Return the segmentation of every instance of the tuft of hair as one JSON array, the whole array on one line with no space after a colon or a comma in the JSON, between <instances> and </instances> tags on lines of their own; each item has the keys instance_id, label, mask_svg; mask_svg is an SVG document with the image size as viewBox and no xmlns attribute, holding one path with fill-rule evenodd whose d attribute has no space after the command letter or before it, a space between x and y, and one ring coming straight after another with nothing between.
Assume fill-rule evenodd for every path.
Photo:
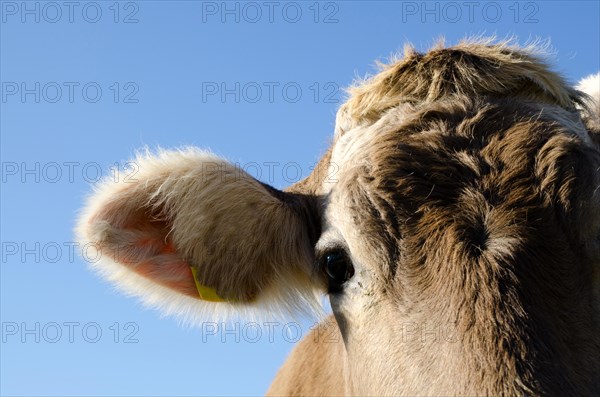
<instances>
[{"instance_id":1,"label":"tuft of hair","mask_svg":"<svg viewBox=\"0 0 600 397\"><path fill-rule=\"evenodd\" d=\"M227 217L227 205L232 216L220 220L237 220L241 236L247 241L250 225L274 223L283 219L249 219L257 213L240 214L234 207L240 198L239 193L247 192L252 198L261 193L259 182L230 163L212 153L194 148L186 148L179 150L159 150L154 154L147 150L138 154L133 161L139 168L134 180L114 180L108 177L95 186L78 218L75 233L79 242L86 250L90 259L86 261L91 269L127 295L138 297L145 306L156 308L166 315L172 315L188 326L200 325L204 321L220 321L272 319L279 320L300 315L320 318L324 316L318 291L298 270L286 266L269 268L272 273L268 281L252 301L207 302L192 294L156 281L161 278L171 281L181 276L180 272L158 270L160 265L174 260L169 253L155 255L152 277L145 277L125 260L119 260L106 252L129 249L140 241L152 241L156 244L171 238L178 248L178 260L189 255L198 243L189 240L192 235L205 235L200 231L208 216L220 210L222 216ZM230 184L203 174L206 165L237 173ZM137 225L143 210L161 206L160 211L149 214L162 219L148 219L146 224ZM283 224L262 233L253 231L256 239L277 234L286 235L283 230L287 225ZM166 230L152 230L158 235L148 238L147 225L164 221L170 223ZM245 259L251 260L259 249L250 245ZM149 247L130 256L153 255ZM209 203L199 202L196 196L206 197L216 195ZM234 278L235 268L222 277ZM226 197L234 193L238 193L233 200ZM161 216L164 211L171 212L165 217ZM265 200L276 199L270 195ZM199 213L210 208L211 212ZM279 217L288 216L277 213ZM261 187L268 196L268 191Z\"/></svg>"},{"instance_id":2,"label":"tuft of hair","mask_svg":"<svg viewBox=\"0 0 600 397\"><path fill-rule=\"evenodd\" d=\"M336 135L360 125L370 125L380 118L384 112L403 103L419 105L460 96L471 98L485 96L500 98L511 98L515 97L559 106L569 111L574 110L581 101L580 93L569 85L560 74L552 71L545 60L548 52L546 44L534 43L525 47L518 47L513 40L496 41L494 38L465 39L454 46L445 48L442 40L426 53L419 53L410 45L405 46L403 55L395 58L390 63L378 65L380 70L376 75L358 81L348 89L349 98L338 112L336 123Z\"/></svg>"}]
</instances>

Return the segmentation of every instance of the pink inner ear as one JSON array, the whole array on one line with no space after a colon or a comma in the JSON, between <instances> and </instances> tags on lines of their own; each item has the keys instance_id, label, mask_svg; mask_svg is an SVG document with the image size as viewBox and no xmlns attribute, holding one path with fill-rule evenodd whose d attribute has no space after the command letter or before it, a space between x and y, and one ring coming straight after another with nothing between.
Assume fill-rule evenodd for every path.
<instances>
[{"instance_id":1,"label":"pink inner ear","mask_svg":"<svg viewBox=\"0 0 600 397\"><path fill-rule=\"evenodd\" d=\"M178 291L183 294L197 298L199 298L198 293L189 264L178 256L174 244L170 239L166 241L162 240L160 242L154 239L148 240L140 240L136 244L144 252L148 252L148 246L151 252L158 248L158 252L154 255L148 255L145 260L143 259L134 263L126 263L130 268L140 275L164 286ZM158 247L157 243L163 243Z\"/></svg>"},{"instance_id":2,"label":"pink inner ear","mask_svg":"<svg viewBox=\"0 0 600 397\"><path fill-rule=\"evenodd\" d=\"M170 269L169 270L170 275L168 279L163 278L159 275L164 271L164 264L158 263L152 258L146 261L138 263L130 268L140 275L166 287L173 289L181 293L195 298L199 298L199 296L190 267L186 262L174 259L169 265Z\"/></svg>"},{"instance_id":3,"label":"pink inner ear","mask_svg":"<svg viewBox=\"0 0 600 397\"><path fill-rule=\"evenodd\" d=\"M154 282L183 294L200 299L189 264L180 257L173 241L167 236L170 229L168 223L150 214L139 211L125 219L115 219L109 216L115 214L105 210L101 217L96 215L93 219L108 219L109 223L118 229L118 233L103 243L103 247L115 262L122 264L138 274Z\"/></svg>"}]
</instances>

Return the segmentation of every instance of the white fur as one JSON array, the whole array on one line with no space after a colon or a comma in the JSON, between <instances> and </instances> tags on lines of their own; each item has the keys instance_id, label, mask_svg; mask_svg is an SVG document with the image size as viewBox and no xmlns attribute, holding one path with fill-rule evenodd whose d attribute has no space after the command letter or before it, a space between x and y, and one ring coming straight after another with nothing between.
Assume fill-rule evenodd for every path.
<instances>
[{"instance_id":1,"label":"white fur","mask_svg":"<svg viewBox=\"0 0 600 397\"><path fill-rule=\"evenodd\" d=\"M583 113L584 118L589 118L592 125L600 126L600 71L598 73L588 76L579 82L576 88L588 95L588 97L585 102L587 106Z\"/></svg>"},{"instance_id":2,"label":"white fur","mask_svg":"<svg viewBox=\"0 0 600 397\"><path fill-rule=\"evenodd\" d=\"M581 91L585 93L591 97L597 106L600 102L600 72L590 75L583 79L579 82L576 88Z\"/></svg>"}]
</instances>

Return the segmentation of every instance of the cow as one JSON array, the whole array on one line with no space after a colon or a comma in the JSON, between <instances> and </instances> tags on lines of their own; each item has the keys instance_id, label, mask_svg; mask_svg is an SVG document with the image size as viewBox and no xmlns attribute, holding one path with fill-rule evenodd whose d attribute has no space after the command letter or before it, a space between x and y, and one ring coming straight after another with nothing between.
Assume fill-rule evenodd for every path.
<instances>
[{"instance_id":1,"label":"cow","mask_svg":"<svg viewBox=\"0 0 600 397\"><path fill-rule=\"evenodd\" d=\"M409 46L376 74L354 83L337 113L333 142L310 175L282 191L261 182L227 160L197 148L141 152L134 160L139 169L134 181L106 180L95 187L79 217L76 230L80 244L95 246L103 255L90 267L123 289L162 311L193 320L319 311L319 297L327 293L333 314L311 332L333 334L335 343L308 334L294 349L270 386L269 395L550 395L571 396L600 396L600 74L589 77L574 88L552 69L536 48L489 40L466 40L452 46L439 45L422 54Z\"/></svg>"}]
</instances>

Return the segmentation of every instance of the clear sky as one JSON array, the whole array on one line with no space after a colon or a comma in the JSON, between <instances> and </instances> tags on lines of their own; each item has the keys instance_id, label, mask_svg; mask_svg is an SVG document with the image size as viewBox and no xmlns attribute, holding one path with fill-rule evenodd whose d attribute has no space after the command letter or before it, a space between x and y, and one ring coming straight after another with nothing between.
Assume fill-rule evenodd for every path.
<instances>
[{"instance_id":1,"label":"clear sky","mask_svg":"<svg viewBox=\"0 0 600 397\"><path fill-rule=\"evenodd\" d=\"M224 333L220 324L208 324L202 329L182 327L178 321L142 307L136 299L125 297L87 269L74 242L72 230L77 211L93 183L115 165L121 170L111 175L117 178L127 177L126 161L142 146L171 148L190 145L208 148L240 164L263 181L282 188L308 174L332 135L335 113L343 94L341 88L374 69L374 60L386 58L409 41L423 51L443 35L450 44L467 35L517 36L521 44L536 38L551 40L553 67L573 82L600 69L600 9L597 1L461 2L382 1L290 2L112 1L86 2L0 1L1 154L2 158L1 209L1 395L262 395L297 339L297 324L267 326L242 323ZM300 320L301 333L306 333L312 320Z\"/></svg>"}]
</instances>

